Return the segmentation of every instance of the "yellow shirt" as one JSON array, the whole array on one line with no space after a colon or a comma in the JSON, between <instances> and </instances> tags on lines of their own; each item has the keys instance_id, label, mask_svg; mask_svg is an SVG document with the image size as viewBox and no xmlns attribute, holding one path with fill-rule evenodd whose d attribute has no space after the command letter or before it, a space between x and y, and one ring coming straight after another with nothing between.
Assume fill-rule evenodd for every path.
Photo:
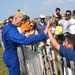
<instances>
[{"instance_id":1,"label":"yellow shirt","mask_svg":"<svg viewBox=\"0 0 75 75\"><path fill-rule=\"evenodd\" d=\"M56 26L55 31L56 36L57 35L62 34L62 26Z\"/></svg>"}]
</instances>

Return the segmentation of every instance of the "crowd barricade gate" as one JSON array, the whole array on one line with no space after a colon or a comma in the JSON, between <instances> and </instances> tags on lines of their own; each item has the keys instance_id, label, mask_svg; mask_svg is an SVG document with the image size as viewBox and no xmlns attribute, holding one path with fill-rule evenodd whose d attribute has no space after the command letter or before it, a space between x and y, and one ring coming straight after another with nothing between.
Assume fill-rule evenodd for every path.
<instances>
[{"instance_id":1,"label":"crowd barricade gate","mask_svg":"<svg viewBox=\"0 0 75 75\"><path fill-rule=\"evenodd\" d=\"M30 48L28 48L24 45L22 45L18 50L21 52L18 52L18 54L20 62L21 69L22 75L74 75L75 73L75 65L73 61L70 61L71 67L72 68L68 68L67 65L65 56L64 58L62 58L58 53L58 56L57 54L56 56L54 51L56 51L52 49L52 46L48 46L44 45L43 46L42 45L43 55L41 54L36 45L30 45ZM65 68L62 68L62 59L63 59L64 65L63 66Z\"/></svg>"}]
</instances>

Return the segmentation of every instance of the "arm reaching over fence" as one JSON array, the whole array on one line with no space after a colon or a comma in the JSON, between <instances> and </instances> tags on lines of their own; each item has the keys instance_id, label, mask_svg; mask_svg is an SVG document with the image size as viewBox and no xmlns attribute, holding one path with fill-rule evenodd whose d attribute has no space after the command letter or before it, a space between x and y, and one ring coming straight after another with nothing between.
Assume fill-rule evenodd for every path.
<instances>
[{"instance_id":1,"label":"arm reaching over fence","mask_svg":"<svg viewBox=\"0 0 75 75\"><path fill-rule=\"evenodd\" d=\"M27 37L19 33L19 30L18 32L17 27L19 27L26 22L27 22L28 17L26 16L28 15L21 11L16 11L13 17L13 18L12 22L6 23L8 24L4 26L2 30L2 40L4 45L4 49L5 49L3 54L3 58L8 68L9 74L10 75L20 75L20 69L18 57L17 53L17 49L18 45L22 44L23 45L28 45L35 44L36 43L44 40L48 38L47 37L46 35L48 32L49 25L47 25L46 30L45 28L44 32L42 32L37 35L29 36Z\"/></svg>"},{"instance_id":2,"label":"arm reaching over fence","mask_svg":"<svg viewBox=\"0 0 75 75\"><path fill-rule=\"evenodd\" d=\"M58 43L50 31L49 29L48 31L48 35L50 39L52 46L56 48L58 51L60 47L60 43L59 45ZM49 26L51 23L50 19L48 22Z\"/></svg>"},{"instance_id":3,"label":"arm reaching over fence","mask_svg":"<svg viewBox=\"0 0 75 75\"><path fill-rule=\"evenodd\" d=\"M74 61L75 63L75 35L73 34L68 33L66 37L65 38L64 43L63 41L63 45L60 45L53 36L50 31L49 29L48 34L49 38L53 47L57 49L55 50L58 50L62 57L65 57L67 61L67 64L70 68L70 61ZM52 22L48 21L49 24L52 24L50 23Z\"/></svg>"}]
</instances>

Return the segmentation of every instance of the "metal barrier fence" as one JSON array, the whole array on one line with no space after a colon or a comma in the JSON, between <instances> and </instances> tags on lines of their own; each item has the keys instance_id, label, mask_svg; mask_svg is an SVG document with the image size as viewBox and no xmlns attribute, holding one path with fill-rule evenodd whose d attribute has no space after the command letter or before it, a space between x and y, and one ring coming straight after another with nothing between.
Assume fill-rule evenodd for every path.
<instances>
[{"instance_id":1,"label":"metal barrier fence","mask_svg":"<svg viewBox=\"0 0 75 75\"><path fill-rule=\"evenodd\" d=\"M71 67L72 68L67 67L67 65L65 57L64 58L61 58L59 54L55 55L55 53L53 49L52 51L52 46L44 46L46 45L42 46L43 54L41 52L38 47L34 45L34 46L29 47L31 48L25 48L27 47L23 46L22 47L17 50L19 50L18 53L20 57L19 56L20 62L22 75L75 75L75 65L73 61L70 61ZM62 69L62 59L63 59L64 64Z\"/></svg>"}]
</instances>

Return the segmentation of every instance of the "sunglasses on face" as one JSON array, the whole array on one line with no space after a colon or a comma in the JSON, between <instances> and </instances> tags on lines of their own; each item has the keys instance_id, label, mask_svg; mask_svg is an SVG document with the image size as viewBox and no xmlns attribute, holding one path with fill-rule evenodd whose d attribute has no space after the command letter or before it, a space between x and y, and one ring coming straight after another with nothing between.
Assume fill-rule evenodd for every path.
<instances>
[{"instance_id":1,"label":"sunglasses on face","mask_svg":"<svg viewBox=\"0 0 75 75\"><path fill-rule=\"evenodd\" d=\"M72 14L65 14L66 16L70 16Z\"/></svg>"},{"instance_id":2,"label":"sunglasses on face","mask_svg":"<svg viewBox=\"0 0 75 75\"><path fill-rule=\"evenodd\" d=\"M36 27L34 25L30 25L30 27Z\"/></svg>"},{"instance_id":3,"label":"sunglasses on face","mask_svg":"<svg viewBox=\"0 0 75 75\"><path fill-rule=\"evenodd\" d=\"M40 18L41 20L45 20L45 18Z\"/></svg>"}]
</instances>

